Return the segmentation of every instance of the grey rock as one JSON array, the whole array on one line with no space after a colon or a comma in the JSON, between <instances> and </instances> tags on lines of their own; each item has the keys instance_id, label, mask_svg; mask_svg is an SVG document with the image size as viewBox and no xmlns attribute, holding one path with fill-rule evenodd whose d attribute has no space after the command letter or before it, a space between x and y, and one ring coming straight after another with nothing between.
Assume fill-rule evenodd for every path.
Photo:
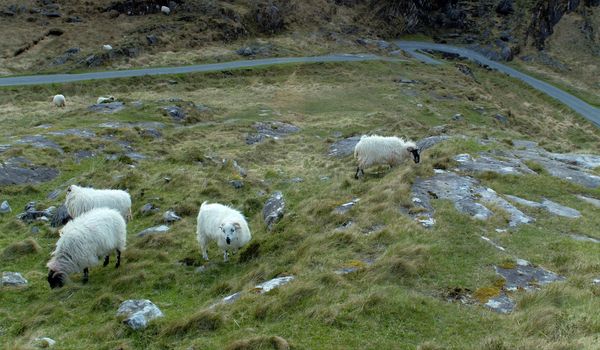
<instances>
[{"instance_id":1,"label":"grey rock","mask_svg":"<svg viewBox=\"0 0 600 350\"><path fill-rule=\"evenodd\" d=\"M96 136L95 132L92 131L87 129L69 129L65 130L57 131L52 131L47 134L58 136L65 136L69 135L72 136L77 136L83 138L92 138Z\"/></svg>"},{"instance_id":2,"label":"grey rock","mask_svg":"<svg viewBox=\"0 0 600 350\"><path fill-rule=\"evenodd\" d=\"M55 215L56 211L56 207L52 206L44 210L37 210L36 206L36 202L29 202L26 206L24 212L17 215L17 218L27 223L30 223L37 220L40 221L49 221Z\"/></svg>"},{"instance_id":3,"label":"grey rock","mask_svg":"<svg viewBox=\"0 0 600 350\"><path fill-rule=\"evenodd\" d=\"M141 209L142 216L143 215L148 215L159 211L160 209L156 207L151 203L146 203Z\"/></svg>"},{"instance_id":4,"label":"grey rock","mask_svg":"<svg viewBox=\"0 0 600 350\"><path fill-rule=\"evenodd\" d=\"M50 218L50 223L51 227L59 227L64 225L71 220L71 218L68 212L65 204L61 204L55 212Z\"/></svg>"},{"instance_id":5,"label":"grey rock","mask_svg":"<svg viewBox=\"0 0 600 350\"><path fill-rule=\"evenodd\" d=\"M71 60L80 53L80 49L76 47L74 48L70 48L66 51L60 56L54 59L51 63L51 65L61 65L66 63Z\"/></svg>"},{"instance_id":6,"label":"grey rock","mask_svg":"<svg viewBox=\"0 0 600 350\"><path fill-rule=\"evenodd\" d=\"M490 210L478 201L493 205L502 209L510 214L509 227L515 227L522 224L526 224L534 221L534 219L526 215L499 196L492 189L482 187L476 179L466 176L462 176L449 172L440 172L430 178L426 179L417 179L413 185L412 192L412 200L414 206L424 209L417 214L413 215L413 218L424 226L429 227L434 224L433 215L434 209L430 202L430 197L438 199L446 199L452 201L456 209L460 212L468 214L476 219L485 220L494 215Z\"/></svg>"},{"instance_id":7,"label":"grey rock","mask_svg":"<svg viewBox=\"0 0 600 350\"><path fill-rule=\"evenodd\" d=\"M20 273L16 272L3 272L2 275L1 285L4 286L23 286L28 284L28 282Z\"/></svg>"},{"instance_id":8,"label":"grey rock","mask_svg":"<svg viewBox=\"0 0 600 350\"><path fill-rule=\"evenodd\" d=\"M587 242L596 243L596 244L600 243L600 239L583 235L573 234L569 234L569 236L573 239L577 241L583 242Z\"/></svg>"},{"instance_id":9,"label":"grey rock","mask_svg":"<svg viewBox=\"0 0 600 350\"><path fill-rule=\"evenodd\" d=\"M398 78L394 78L393 81L400 84L415 84L419 82L415 80L402 77L396 77Z\"/></svg>"},{"instance_id":10,"label":"grey rock","mask_svg":"<svg viewBox=\"0 0 600 350\"><path fill-rule=\"evenodd\" d=\"M116 101L115 102L96 104L90 106L87 108L91 111L99 113L112 114L120 111L124 109L126 105L122 102Z\"/></svg>"},{"instance_id":11,"label":"grey rock","mask_svg":"<svg viewBox=\"0 0 600 350\"><path fill-rule=\"evenodd\" d=\"M257 132L258 133L254 134L248 134L246 138L246 144L250 145L258 143L268 138L271 138L276 140L287 136L290 134L299 132L300 128L294 125L282 122L274 121L270 122L258 122L253 125Z\"/></svg>"},{"instance_id":12,"label":"grey rock","mask_svg":"<svg viewBox=\"0 0 600 350\"><path fill-rule=\"evenodd\" d=\"M354 222L351 220L344 222L343 224L337 227L336 227L335 231L344 231L348 229L354 225Z\"/></svg>"},{"instance_id":13,"label":"grey rock","mask_svg":"<svg viewBox=\"0 0 600 350\"><path fill-rule=\"evenodd\" d=\"M126 317L122 322L134 330L138 330L146 328L149 322L157 318L164 317L164 315L160 309L153 303L149 300L127 300L120 305L117 311L117 317Z\"/></svg>"},{"instance_id":14,"label":"grey rock","mask_svg":"<svg viewBox=\"0 0 600 350\"><path fill-rule=\"evenodd\" d=\"M299 183L304 182L304 179L300 177L295 177L289 180L292 183Z\"/></svg>"},{"instance_id":15,"label":"grey rock","mask_svg":"<svg viewBox=\"0 0 600 350\"><path fill-rule=\"evenodd\" d=\"M281 286L289 283L295 279L295 276L285 276L283 277L278 277L262 283L255 286L255 290L260 294L266 293Z\"/></svg>"},{"instance_id":16,"label":"grey rock","mask_svg":"<svg viewBox=\"0 0 600 350\"><path fill-rule=\"evenodd\" d=\"M83 22L83 19L81 17L77 16L69 16L65 21L68 23L79 23Z\"/></svg>"},{"instance_id":17,"label":"grey rock","mask_svg":"<svg viewBox=\"0 0 600 350\"><path fill-rule=\"evenodd\" d=\"M137 234L138 237L143 237L147 235L159 234L163 234L169 231L170 229L168 226L164 225L158 225L160 226L151 227L146 229L142 231Z\"/></svg>"},{"instance_id":18,"label":"grey rock","mask_svg":"<svg viewBox=\"0 0 600 350\"><path fill-rule=\"evenodd\" d=\"M270 52L272 48L272 45L250 45L238 49L236 52L239 55L249 57L247 56L252 56L271 53Z\"/></svg>"},{"instance_id":19,"label":"grey rock","mask_svg":"<svg viewBox=\"0 0 600 350\"><path fill-rule=\"evenodd\" d=\"M30 230L30 233L33 234L38 234L40 231L39 227L35 226L32 226Z\"/></svg>"},{"instance_id":20,"label":"grey rock","mask_svg":"<svg viewBox=\"0 0 600 350\"><path fill-rule=\"evenodd\" d=\"M233 168L234 168L241 177L245 178L247 175L247 171L236 162L238 161L233 160L232 163Z\"/></svg>"},{"instance_id":21,"label":"grey rock","mask_svg":"<svg viewBox=\"0 0 600 350\"><path fill-rule=\"evenodd\" d=\"M527 149L536 148L538 145L538 143L533 141L523 140L512 140L513 147Z\"/></svg>"},{"instance_id":22,"label":"grey rock","mask_svg":"<svg viewBox=\"0 0 600 350\"><path fill-rule=\"evenodd\" d=\"M442 134L447 132L448 125L444 124L442 125L438 125L431 128L430 127L430 132L433 134Z\"/></svg>"},{"instance_id":23,"label":"grey rock","mask_svg":"<svg viewBox=\"0 0 600 350\"><path fill-rule=\"evenodd\" d=\"M225 304L230 304L238 300L239 300L242 295L242 293L240 292L238 292L231 295L227 296L222 299L222 302Z\"/></svg>"},{"instance_id":24,"label":"grey rock","mask_svg":"<svg viewBox=\"0 0 600 350\"><path fill-rule=\"evenodd\" d=\"M274 224L275 224L283 218L285 210L285 201L282 192L278 191L272 194L265 204L263 208L262 214L263 218L268 230L271 230Z\"/></svg>"},{"instance_id":25,"label":"grey rock","mask_svg":"<svg viewBox=\"0 0 600 350\"><path fill-rule=\"evenodd\" d=\"M566 278L556 274L541 267L537 267L525 260L521 259L517 259L515 268L504 268L499 266L495 266L496 273L505 279L505 290L513 292L522 289L529 291L537 289L541 286L547 284L557 281L561 281Z\"/></svg>"},{"instance_id":26,"label":"grey rock","mask_svg":"<svg viewBox=\"0 0 600 350\"><path fill-rule=\"evenodd\" d=\"M432 147L437 144L445 141L451 139L451 137L446 135L441 135L439 136L432 136L421 139L416 142L418 150L419 148L420 152L422 152L427 149Z\"/></svg>"},{"instance_id":27,"label":"grey rock","mask_svg":"<svg viewBox=\"0 0 600 350\"><path fill-rule=\"evenodd\" d=\"M39 337L34 339L35 345L40 348L49 348L53 347L56 343L56 341L48 337Z\"/></svg>"},{"instance_id":28,"label":"grey rock","mask_svg":"<svg viewBox=\"0 0 600 350\"><path fill-rule=\"evenodd\" d=\"M0 144L0 154L5 152L11 148L11 145L7 144Z\"/></svg>"},{"instance_id":29,"label":"grey rock","mask_svg":"<svg viewBox=\"0 0 600 350\"><path fill-rule=\"evenodd\" d=\"M598 208L600 208L600 200L595 198L587 197L581 195L577 195L577 199L578 198Z\"/></svg>"},{"instance_id":30,"label":"grey rock","mask_svg":"<svg viewBox=\"0 0 600 350\"><path fill-rule=\"evenodd\" d=\"M146 38L149 46L150 45L154 45L158 43L158 38L153 34L149 35L146 36Z\"/></svg>"},{"instance_id":31,"label":"grey rock","mask_svg":"<svg viewBox=\"0 0 600 350\"><path fill-rule=\"evenodd\" d=\"M232 180L228 182L234 187L234 188L239 189L243 188L244 184L242 181L238 180Z\"/></svg>"},{"instance_id":32,"label":"grey rock","mask_svg":"<svg viewBox=\"0 0 600 350\"><path fill-rule=\"evenodd\" d=\"M79 150L74 153L73 156L76 163L80 163L82 159L92 158L96 156L97 156L96 152L87 150Z\"/></svg>"},{"instance_id":33,"label":"grey rock","mask_svg":"<svg viewBox=\"0 0 600 350\"><path fill-rule=\"evenodd\" d=\"M507 314L512 312L516 306L516 302L505 294L503 291L499 296L490 299L483 305L486 307L498 313Z\"/></svg>"},{"instance_id":34,"label":"grey rock","mask_svg":"<svg viewBox=\"0 0 600 350\"><path fill-rule=\"evenodd\" d=\"M186 118L186 114L184 110L180 107L176 106L169 106L161 108L163 111L176 122L181 122L185 120Z\"/></svg>"},{"instance_id":35,"label":"grey rock","mask_svg":"<svg viewBox=\"0 0 600 350\"><path fill-rule=\"evenodd\" d=\"M12 212L12 210L8 202L8 201L4 200L0 205L0 212L1 214L8 213Z\"/></svg>"},{"instance_id":36,"label":"grey rock","mask_svg":"<svg viewBox=\"0 0 600 350\"><path fill-rule=\"evenodd\" d=\"M509 121L507 117L501 114L495 114L493 118L502 124L508 124L508 120Z\"/></svg>"},{"instance_id":37,"label":"grey rock","mask_svg":"<svg viewBox=\"0 0 600 350\"><path fill-rule=\"evenodd\" d=\"M352 201L345 203L339 206L334 209L334 212L338 214L345 214L352 208L360 201L360 198L354 198Z\"/></svg>"},{"instance_id":38,"label":"grey rock","mask_svg":"<svg viewBox=\"0 0 600 350\"><path fill-rule=\"evenodd\" d=\"M596 278L592 280L592 284L596 285L600 285L600 278Z\"/></svg>"},{"instance_id":39,"label":"grey rock","mask_svg":"<svg viewBox=\"0 0 600 350\"><path fill-rule=\"evenodd\" d=\"M353 154L355 146L360 140L361 136L354 136L336 142L332 144L329 148L328 156L342 158Z\"/></svg>"},{"instance_id":40,"label":"grey rock","mask_svg":"<svg viewBox=\"0 0 600 350\"><path fill-rule=\"evenodd\" d=\"M164 221L167 223L172 223L181 220L181 217L177 215L174 211L166 211L163 216Z\"/></svg>"},{"instance_id":41,"label":"grey rock","mask_svg":"<svg viewBox=\"0 0 600 350\"><path fill-rule=\"evenodd\" d=\"M57 151L62 154L64 153L63 149L59 145L52 141L41 135L34 135L32 136L26 136L20 139L15 142L17 144L27 144L32 146L36 148L45 149L53 149Z\"/></svg>"},{"instance_id":42,"label":"grey rock","mask_svg":"<svg viewBox=\"0 0 600 350\"><path fill-rule=\"evenodd\" d=\"M451 118L451 120L456 121L460 121L464 119L464 116L462 114L458 113L456 114L454 114Z\"/></svg>"},{"instance_id":43,"label":"grey rock","mask_svg":"<svg viewBox=\"0 0 600 350\"><path fill-rule=\"evenodd\" d=\"M116 122L108 122L102 123L98 125L99 127L113 129L124 128L128 129L139 128L143 129L146 128L162 129L165 128L165 124L161 122Z\"/></svg>"},{"instance_id":44,"label":"grey rock","mask_svg":"<svg viewBox=\"0 0 600 350\"><path fill-rule=\"evenodd\" d=\"M454 160L456 160L459 164L458 170L473 173L492 172L504 175L537 174L530 169L518 159L514 158L510 158L506 160L502 160L492 157L485 153L481 153L479 158L475 159L468 154L462 154L455 156Z\"/></svg>"}]
</instances>

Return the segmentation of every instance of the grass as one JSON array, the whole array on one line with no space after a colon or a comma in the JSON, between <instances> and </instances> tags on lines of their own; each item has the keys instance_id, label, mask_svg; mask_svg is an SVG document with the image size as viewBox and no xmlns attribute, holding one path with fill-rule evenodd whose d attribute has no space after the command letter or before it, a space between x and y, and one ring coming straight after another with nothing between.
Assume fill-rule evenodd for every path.
<instances>
[{"instance_id":1,"label":"grass","mask_svg":"<svg viewBox=\"0 0 600 350\"><path fill-rule=\"evenodd\" d=\"M5 348L31 348L35 337L48 336L62 349L205 349L334 349L363 348L440 349L512 349L576 347L592 349L598 329L598 290L589 281L596 276L600 262L595 245L570 240L565 231L594 236L599 220L592 207L572 197L573 192L599 197L600 192L561 182L530 164L539 174L523 176L479 176L481 182L499 192L536 200L545 197L583 212L579 221L554 218L534 209L522 209L539 220L506 235L494 230L507 224L504 215L496 215L488 222L476 221L457 212L449 201L434 201L437 225L428 231L402 214L400 208L411 206L410 185L418 177L430 176L440 165L453 170L453 155L510 147L501 140L531 139L552 150L593 151L600 133L580 118L543 96L502 75L472 67L480 83L474 83L452 66L430 67L415 63L369 62L364 63L293 65L169 77L148 77L36 87L5 88L0 95L1 143L12 143L13 137L71 128L88 128L97 134L92 138L48 136L66 150L63 155L22 145L0 155L2 161L15 154L60 169L58 178L43 184L0 187L0 200L8 199L14 211L9 215L0 215L0 240L2 271L20 271L31 283L19 290L3 287L0 296L0 344ZM14 215L32 199L42 207L59 204L64 199L48 200L47 193L73 182L95 186L126 189L132 194L134 218L128 225L128 244L120 269L91 267L89 284L81 284L82 274L71 274L71 282L59 291L48 289L45 264L59 235L44 224L36 235ZM424 152L421 164L369 170L362 181L353 180L354 161L326 156L337 131L345 137L365 133L395 134L417 139L429 135L430 127L448 123L448 133L465 135ZM477 305L450 303L440 296L451 288L475 290L478 297L493 296L500 284L491 266L515 261L480 239L481 234L490 237L516 255L568 277L565 282L553 284L531 294L518 294L519 308L510 316L496 314ZM206 200L229 204L244 211L253 233L253 241L227 264L214 244L209 247L210 263L203 263L195 237L195 218L199 205ZM151 299L166 314L142 331L132 332L115 317L116 309L124 299ZM173 97L209 106L214 112L185 125L174 123L160 111L163 99ZM301 131L284 138L246 146L245 139L256 121L281 120L301 127ZM95 114L86 109L99 95L108 93L127 102L142 100L143 106L108 115ZM271 191L283 191L287 205L284 218L268 232L260 212ZM152 121L165 123L161 138L149 138L132 128L104 129L97 125L109 121L131 122ZM144 228L162 223L162 212L172 208L183 218L167 234L140 238L135 235ZM252 292L257 284L285 274L297 276L293 282L263 295ZM127 158L105 159L105 153L123 154L116 141L125 141L150 158L132 162ZM57 90L64 92L70 102L65 109L50 108L48 98ZM80 149L101 150L96 157L75 162L72 153ZM236 303L208 308L222 298L238 291L245 291ZM392 81L397 76L418 77L422 83L409 88ZM347 214L337 214L332 209L356 197L361 199ZM148 202L162 209L143 217L139 211ZM509 113L509 125L496 124L493 113ZM334 272L343 267L358 267L358 271L342 276ZM229 160L236 160L248 173L241 177ZM241 179L245 185L237 190L228 182ZM465 119L455 123L450 117L461 112ZM350 219L354 224L345 230L336 229ZM485 146L477 141L482 138L498 141ZM366 235L374 225L383 225L382 229ZM40 124L51 124L50 129L36 129ZM303 182L289 181L298 176Z\"/></svg>"}]
</instances>

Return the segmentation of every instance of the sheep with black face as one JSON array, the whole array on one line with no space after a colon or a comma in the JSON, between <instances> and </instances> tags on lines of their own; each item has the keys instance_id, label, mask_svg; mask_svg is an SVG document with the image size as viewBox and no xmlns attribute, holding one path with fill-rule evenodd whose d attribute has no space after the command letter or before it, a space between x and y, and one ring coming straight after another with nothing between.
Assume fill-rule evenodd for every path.
<instances>
[{"instance_id":1,"label":"sheep with black face","mask_svg":"<svg viewBox=\"0 0 600 350\"><path fill-rule=\"evenodd\" d=\"M248 225L243 215L238 211L227 206L216 203L210 204L203 202L200 208L197 220L197 237L204 260L208 260L207 247L209 240L217 240L217 244L223 252L224 261L228 261L228 252L234 253L240 248L250 241L251 235Z\"/></svg>"},{"instance_id":2,"label":"sheep with black face","mask_svg":"<svg viewBox=\"0 0 600 350\"><path fill-rule=\"evenodd\" d=\"M369 136L363 135L360 140L356 145L354 151L354 156L357 161L358 165L355 176L358 180L360 174L364 175L364 169L373 166L387 164L393 166L401 163L411 157L415 163L420 163L420 152L414 141L405 141L404 139L396 137L386 137L375 135Z\"/></svg>"},{"instance_id":3,"label":"sheep with black face","mask_svg":"<svg viewBox=\"0 0 600 350\"><path fill-rule=\"evenodd\" d=\"M125 248L126 242L126 226L125 221L120 213L113 209L105 208L98 208L87 212L67 223L61 231L59 239L56 244L56 248L52 253L52 257L46 266L49 268L48 281L51 288L62 287L65 283L69 274L79 272L84 272L83 280L85 284L88 280L89 268L99 263L99 257L104 257L104 266L109 264L109 253L116 251L116 268L120 267L121 253Z\"/></svg>"}]
</instances>

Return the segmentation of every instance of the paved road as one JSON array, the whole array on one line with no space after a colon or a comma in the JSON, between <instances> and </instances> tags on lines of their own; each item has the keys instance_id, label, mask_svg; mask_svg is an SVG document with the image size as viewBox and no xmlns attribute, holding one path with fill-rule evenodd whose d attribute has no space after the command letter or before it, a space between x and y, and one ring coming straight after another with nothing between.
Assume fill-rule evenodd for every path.
<instances>
[{"instance_id":1,"label":"paved road","mask_svg":"<svg viewBox=\"0 0 600 350\"><path fill-rule=\"evenodd\" d=\"M324 56L281 58L274 58L234 61L230 62L163 68L155 68L96 72L75 74L59 74L26 76L10 77L0 78L0 86L38 85L40 84L63 83L88 80L133 77L151 75L180 74L185 73L215 71L254 67L259 66L298 63L341 62L350 62L380 60L395 60L374 55L366 54L337 54Z\"/></svg>"},{"instance_id":2,"label":"paved road","mask_svg":"<svg viewBox=\"0 0 600 350\"><path fill-rule=\"evenodd\" d=\"M432 64L439 64L440 62L430 57L419 52L429 50L457 54L481 64L505 73L526 83L536 89L558 100L598 126L600 127L600 109L595 107L572 95L562 90L547 83L537 79L498 62L493 61L478 53L468 49L447 45L424 42L402 41L397 41L393 43L418 59L425 63Z\"/></svg>"}]
</instances>

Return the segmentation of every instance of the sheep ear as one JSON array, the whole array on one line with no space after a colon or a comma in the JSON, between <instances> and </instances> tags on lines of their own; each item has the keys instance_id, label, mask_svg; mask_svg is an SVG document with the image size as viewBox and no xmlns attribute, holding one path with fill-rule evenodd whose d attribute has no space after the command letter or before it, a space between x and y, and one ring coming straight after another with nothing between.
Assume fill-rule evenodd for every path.
<instances>
[{"instance_id":1,"label":"sheep ear","mask_svg":"<svg viewBox=\"0 0 600 350\"><path fill-rule=\"evenodd\" d=\"M239 223L235 222L234 224L233 222L233 226L237 229L235 230L241 230L241 225Z\"/></svg>"}]
</instances>

